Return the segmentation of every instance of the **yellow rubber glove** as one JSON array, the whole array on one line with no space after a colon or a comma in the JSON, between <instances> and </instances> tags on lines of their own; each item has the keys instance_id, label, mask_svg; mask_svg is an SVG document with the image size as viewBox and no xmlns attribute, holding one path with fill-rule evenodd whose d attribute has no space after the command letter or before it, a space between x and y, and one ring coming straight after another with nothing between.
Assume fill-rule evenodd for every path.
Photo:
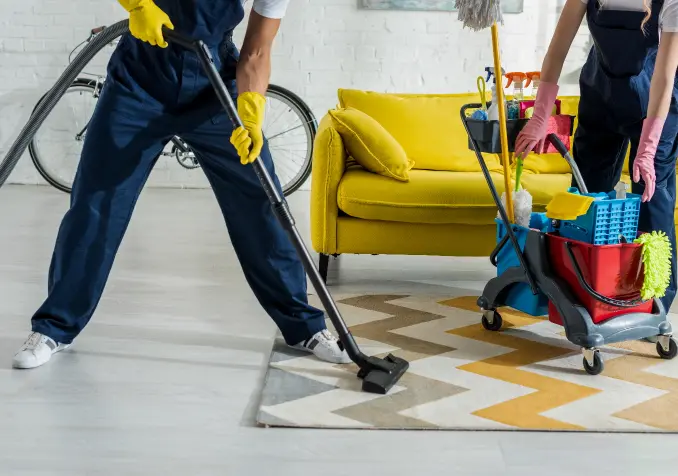
<instances>
[{"instance_id":1,"label":"yellow rubber glove","mask_svg":"<svg viewBox=\"0 0 678 476\"><path fill-rule=\"evenodd\" d=\"M263 124L266 100L264 96L255 92L246 92L239 95L237 101L237 105L238 113L243 123L244 127L239 127L234 130L230 139L231 144L235 147L243 165L249 164L255 161L259 156L263 147L264 140L262 128Z\"/></svg>"},{"instance_id":2,"label":"yellow rubber glove","mask_svg":"<svg viewBox=\"0 0 678 476\"><path fill-rule=\"evenodd\" d=\"M167 14L154 4L153 0L118 0L121 5L129 12L129 28L132 35L136 38L155 46L166 48L168 45L164 38L162 31L163 25L173 31L174 27Z\"/></svg>"}]
</instances>

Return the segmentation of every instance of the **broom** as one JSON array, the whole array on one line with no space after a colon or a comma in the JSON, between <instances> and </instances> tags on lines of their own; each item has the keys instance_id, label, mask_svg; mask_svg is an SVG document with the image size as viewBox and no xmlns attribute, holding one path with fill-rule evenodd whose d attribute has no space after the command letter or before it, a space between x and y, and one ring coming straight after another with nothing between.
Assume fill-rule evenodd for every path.
<instances>
[{"instance_id":1,"label":"broom","mask_svg":"<svg viewBox=\"0 0 678 476\"><path fill-rule=\"evenodd\" d=\"M459 20L463 22L463 26L477 31L491 27L494 62L495 71L501 71L498 24L503 24L503 18L500 0L457 0L456 4L459 14ZM511 182L510 160L508 147L507 130L507 121L504 92L502 87L497 87L497 93L501 144L502 148L502 165L503 163L507 213L510 222L515 223Z\"/></svg>"}]
</instances>

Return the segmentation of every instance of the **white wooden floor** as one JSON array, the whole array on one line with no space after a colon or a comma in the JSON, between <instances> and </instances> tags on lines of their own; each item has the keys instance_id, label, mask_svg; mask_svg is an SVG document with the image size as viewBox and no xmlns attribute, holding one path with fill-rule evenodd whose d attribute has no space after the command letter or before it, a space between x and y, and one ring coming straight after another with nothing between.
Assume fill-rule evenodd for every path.
<instances>
[{"instance_id":1,"label":"white wooden floor","mask_svg":"<svg viewBox=\"0 0 678 476\"><path fill-rule=\"evenodd\" d=\"M0 475L261 475L432 475L633 475L643 476L675 474L678 463L678 436L579 434L278 430L253 427L253 417L274 328L256 302L243 279L210 191L148 190L142 196L99 309L92 322L73 347L42 368L31 371L11 371L11 357L29 332L29 318L44 297L48 264L59 221L67 206L67 196L45 187L6 186L0 193ZM486 261L429 258L341 257L338 291L409 291L468 282L469 289L480 286L492 274ZM299 192L290 199L303 234L308 235L307 194Z\"/></svg>"}]
</instances>

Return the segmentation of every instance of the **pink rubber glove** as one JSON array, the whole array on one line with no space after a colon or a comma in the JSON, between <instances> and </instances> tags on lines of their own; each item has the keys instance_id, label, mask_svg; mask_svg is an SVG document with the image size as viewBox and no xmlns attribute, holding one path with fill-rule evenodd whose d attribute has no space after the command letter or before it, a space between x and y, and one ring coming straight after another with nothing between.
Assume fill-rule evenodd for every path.
<instances>
[{"instance_id":1,"label":"pink rubber glove","mask_svg":"<svg viewBox=\"0 0 678 476\"><path fill-rule=\"evenodd\" d=\"M522 130L518 136L515 147L515 154L516 158L524 158L527 154L533 150L541 151L545 142L548 125L548 121L552 113L559 89L558 85L554 83L541 82L539 86L534 108L534 112L532 117Z\"/></svg>"},{"instance_id":2,"label":"pink rubber glove","mask_svg":"<svg viewBox=\"0 0 678 476\"><path fill-rule=\"evenodd\" d=\"M642 201L646 202L650 201L655 191L656 183L656 179L654 163L657 147L664 127L665 118L648 118L644 120L639 146L633 165L633 181L639 184L641 177L645 185L645 190L642 197Z\"/></svg>"}]
</instances>

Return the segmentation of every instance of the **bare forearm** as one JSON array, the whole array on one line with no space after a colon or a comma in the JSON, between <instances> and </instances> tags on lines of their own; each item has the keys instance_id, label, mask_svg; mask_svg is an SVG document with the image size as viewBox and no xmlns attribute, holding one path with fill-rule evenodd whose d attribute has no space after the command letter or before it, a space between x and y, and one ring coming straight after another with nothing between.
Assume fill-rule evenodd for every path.
<instances>
[{"instance_id":1,"label":"bare forearm","mask_svg":"<svg viewBox=\"0 0 678 476\"><path fill-rule=\"evenodd\" d=\"M647 114L647 118L666 118L668 114L673 94L676 71L678 67L678 33L662 33L660 46L651 83L649 102Z\"/></svg>"},{"instance_id":2,"label":"bare forearm","mask_svg":"<svg viewBox=\"0 0 678 476\"><path fill-rule=\"evenodd\" d=\"M568 0L562 12L545 58L543 62L541 73L541 82L557 83L560 77L564 63L573 41L581 25L587 7L579 0Z\"/></svg>"},{"instance_id":3,"label":"bare forearm","mask_svg":"<svg viewBox=\"0 0 678 476\"><path fill-rule=\"evenodd\" d=\"M241 94L245 92L256 92L265 96L269 84L271 72L271 60L270 51L259 50L251 52L242 52L239 61L236 72L236 78L238 93Z\"/></svg>"},{"instance_id":4,"label":"bare forearm","mask_svg":"<svg viewBox=\"0 0 678 476\"><path fill-rule=\"evenodd\" d=\"M239 94L247 92L255 92L265 96L270 79L271 71L271 54L273 42L280 25L280 19L274 19L263 17L253 10L251 13L236 72L236 81Z\"/></svg>"},{"instance_id":5,"label":"bare forearm","mask_svg":"<svg viewBox=\"0 0 678 476\"><path fill-rule=\"evenodd\" d=\"M666 118L668 114L672 96L673 88L673 78L669 79L664 75L656 75L655 73L652 80L647 117L660 118Z\"/></svg>"}]
</instances>

